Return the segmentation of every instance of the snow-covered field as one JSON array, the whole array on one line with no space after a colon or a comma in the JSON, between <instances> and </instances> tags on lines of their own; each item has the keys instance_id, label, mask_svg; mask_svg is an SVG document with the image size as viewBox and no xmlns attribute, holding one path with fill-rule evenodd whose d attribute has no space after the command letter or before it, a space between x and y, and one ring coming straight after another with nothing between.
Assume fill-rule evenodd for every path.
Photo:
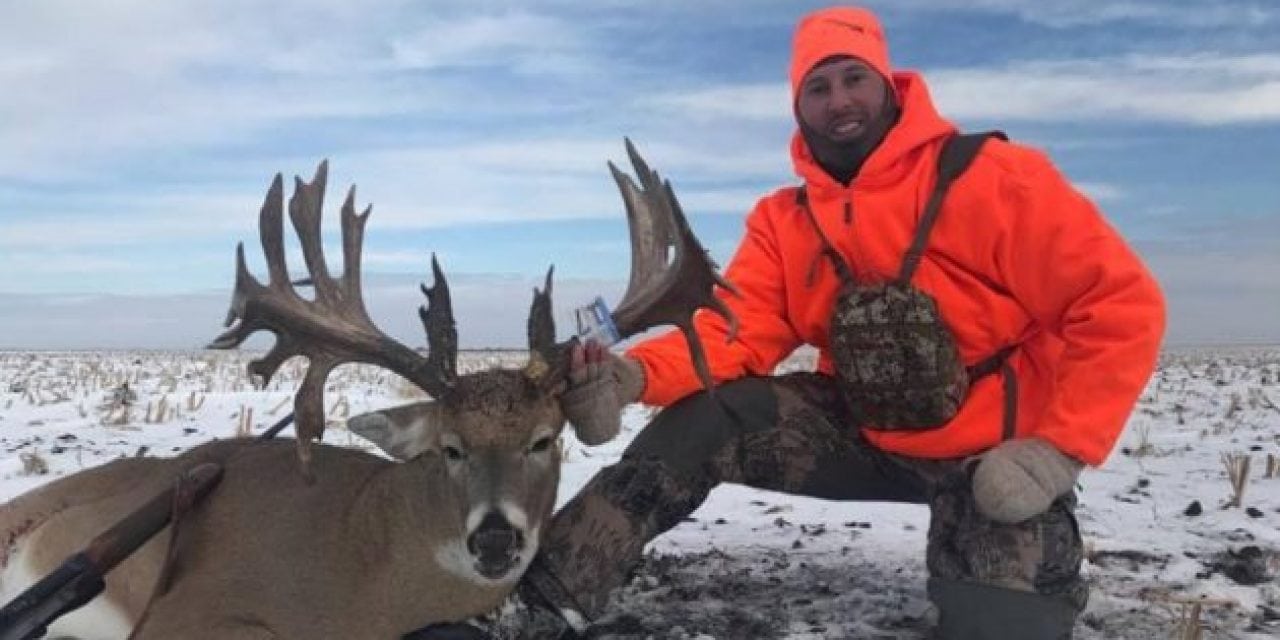
<instances>
[{"instance_id":1,"label":"snow-covered field","mask_svg":"<svg viewBox=\"0 0 1280 640\"><path fill-rule=\"evenodd\" d=\"M1076 631L1079 638L1193 638L1179 632L1198 601L1205 638L1280 638L1280 426L1280 348L1173 349L1166 354L1131 419L1120 446L1104 467L1082 476L1080 519L1089 552L1085 570L1094 587L1091 602ZM691 519L656 541L643 568L621 594L605 626L613 638L921 638L928 621L923 554L928 515L925 507L875 503L836 503L724 485ZM304 369L302 360L287 363L266 390L255 390L244 371L251 354L215 352L0 352L0 502L57 477L122 456L172 454L209 439L262 430L291 411L290 396ZM345 416L405 401L416 394L392 375L367 367L345 366L333 372L326 397L332 427L326 441L341 445L368 446L340 427ZM653 410L635 405L627 410L621 438L590 450L566 434L562 503L599 468L614 461ZM521 354L471 351L461 355L461 369L517 365ZM1244 455L1251 462L1239 506L1227 506L1234 492L1225 460ZM118 401L125 384L136 397L127 406ZM804 367L801 359L783 366Z\"/></svg>"}]
</instances>

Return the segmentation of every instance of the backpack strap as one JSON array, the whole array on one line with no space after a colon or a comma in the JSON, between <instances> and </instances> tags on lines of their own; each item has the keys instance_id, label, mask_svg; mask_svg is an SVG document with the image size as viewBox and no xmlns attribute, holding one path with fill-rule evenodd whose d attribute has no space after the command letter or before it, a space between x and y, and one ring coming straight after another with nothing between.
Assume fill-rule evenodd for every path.
<instances>
[{"instance_id":1,"label":"backpack strap","mask_svg":"<svg viewBox=\"0 0 1280 640\"><path fill-rule=\"evenodd\" d=\"M834 247L822 230L809 205L806 189L802 185L798 190L796 198L797 204L801 206L814 228L822 244L822 250L819 256L815 256L814 262L810 266L806 281L808 286L812 286L816 275L816 269L822 256L827 257L831 262L843 287L850 287L857 284L851 267Z\"/></svg>"},{"instance_id":2,"label":"backpack strap","mask_svg":"<svg viewBox=\"0 0 1280 640\"><path fill-rule=\"evenodd\" d=\"M927 203L912 244L905 255L898 282L905 285L911 280L922 256L931 230L939 214L947 192L954 181L967 170L988 138L997 137L1004 141L1009 138L1001 131L990 131L972 134L959 134L948 139L939 156L935 186ZM1018 385L1016 376L1008 359L1015 347L1007 346L967 369L971 380L976 380L999 371L1003 374L1003 389L1004 401L1002 427L1002 439L1011 440L1016 434Z\"/></svg>"},{"instance_id":3,"label":"backpack strap","mask_svg":"<svg viewBox=\"0 0 1280 640\"><path fill-rule=\"evenodd\" d=\"M946 141L939 156L935 186L926 206L912 243L905 256L898 279L899 284L907 284L914 274L926 246L930 232L940 212L941 206L952 183L968 168L987 139L994 136L1007 141L1007 136L1001 131L989 131L987 132L955 135Z\"/></svg>"},{"instance_id":4,"label":"backpack strap","mask_svg":"<svg viewBox=\"0 0 1280 640\"><path fill-rule=\"evenodd\" d=\"M1004 398L1002 429L1002 440L1010 440L1016 435L1018 386L1016 375L1008 361L1015 348L1014 346L1006 346L990 356L967 368L968 374L971 382L999 371L1003 374Z\"/></svg>"}]
</instances>

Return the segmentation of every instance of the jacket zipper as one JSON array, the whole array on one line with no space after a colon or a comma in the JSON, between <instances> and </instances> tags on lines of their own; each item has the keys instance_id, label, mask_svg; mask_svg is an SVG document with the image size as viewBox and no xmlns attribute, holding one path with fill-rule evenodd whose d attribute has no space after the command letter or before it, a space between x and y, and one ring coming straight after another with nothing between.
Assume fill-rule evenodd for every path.
<instances>
[{"instance_id":1,"label":"jacket zipper","mask_svg":"<svg viewBox=\"0 0 1280 640\"><path fill-rule=\"evenodd\" d=\"M846 194L843 204L843 216L844 222L851 236L852 243L851 248L852 254L849 262L849 266L851 273L855 280L859 280L859 270L857 264L857 256L859 252L859 239L856 232L852 227L854 216L851 194Z\"/></svg>"}]
</instances>

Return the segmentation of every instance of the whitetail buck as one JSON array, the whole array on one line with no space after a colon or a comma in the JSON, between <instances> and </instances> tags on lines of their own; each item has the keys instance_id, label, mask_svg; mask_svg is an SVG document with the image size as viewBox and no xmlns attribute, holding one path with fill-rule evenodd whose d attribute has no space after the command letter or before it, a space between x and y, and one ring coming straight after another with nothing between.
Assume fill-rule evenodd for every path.
<instances>
[{"instance_id":1,"label":"whitetail buck","mask_svg":"<svg viewBox=\"0 0 1280 640\"><path fill-rule=\"evenodd\" d=\"M299 238L315 294L311 301L296 294L283 258L283 188L277 175L260 213L260 235L270 277L265 286L248 273L240 245L237 279L227 331L210 346L231 349L262 328L276 333L276 345L249 370L266 381L290 356L305 355L310 366L295 398L298 438L294 441L211 441L174 459L123 459L52 482L5 505L0 513L0 594L6 601L147 498L166 488L181 471L208 460L223 465L222 483L179 522L167 588L160 588L139 624L170 550L168 531L153 538L107 576L104 595L58 620L51 635L89 638L205 638L395 638L429 623L466 618L494 609L510 591L536 551L541 528L554 507L561 459L557 441L565 422L559 403L569 342L556 344L550 299L551 279L535 294L528 324L530 363L522 370L496 369L460 376L456 372L457 339L447 285L435 260L426 306L420 309L430 351L426 358L377 330L366 313L359 285L362 233L369 211L357 215L350 192L341 211L345 273L331 278L321 248L320 224L326 169L322 163L312 183L298 182L287 209ZM650 171L627 143L642 189L610 164L626 204L632 237L632 275L614 318L624 336L664 322L680 325L688 337L692 313L701 306L729 315L711 289L724 283L691 233L668 184ZM434 400L355 417L349 424L399 462L345 448L311 444L323 431L323 387L330 369L344 362L372 363L392 370L427 391ZM690 345L707 381L699 344Z\"/></svg>"}]
</instances>

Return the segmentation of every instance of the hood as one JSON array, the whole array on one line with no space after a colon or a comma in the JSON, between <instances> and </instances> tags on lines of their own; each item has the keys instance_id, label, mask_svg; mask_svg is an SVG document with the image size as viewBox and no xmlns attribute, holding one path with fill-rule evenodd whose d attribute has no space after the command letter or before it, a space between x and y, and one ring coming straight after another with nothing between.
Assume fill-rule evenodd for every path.
<instances>
[{"instance_id":1,"label":"hood","mask_svg":"<svg viewBox=\"0 0 1280 640\"><path fill-rule=\"evenodd\" d=\"M893 181L898 176L912 168L919 150L930 143L953 134L957 128L937 112L922 76L914 72L905 71L892 73L892 85L898 97L901 110L899 121L889 131L882 142L870 155L860 169L853 183L862 186L872 186ZM846 188L825 172L814 158L798 127L792 137L790 152L796 174L806 183L806 188L816 195L825 191L842 191Z\"/></svg>"}]
</instances>

